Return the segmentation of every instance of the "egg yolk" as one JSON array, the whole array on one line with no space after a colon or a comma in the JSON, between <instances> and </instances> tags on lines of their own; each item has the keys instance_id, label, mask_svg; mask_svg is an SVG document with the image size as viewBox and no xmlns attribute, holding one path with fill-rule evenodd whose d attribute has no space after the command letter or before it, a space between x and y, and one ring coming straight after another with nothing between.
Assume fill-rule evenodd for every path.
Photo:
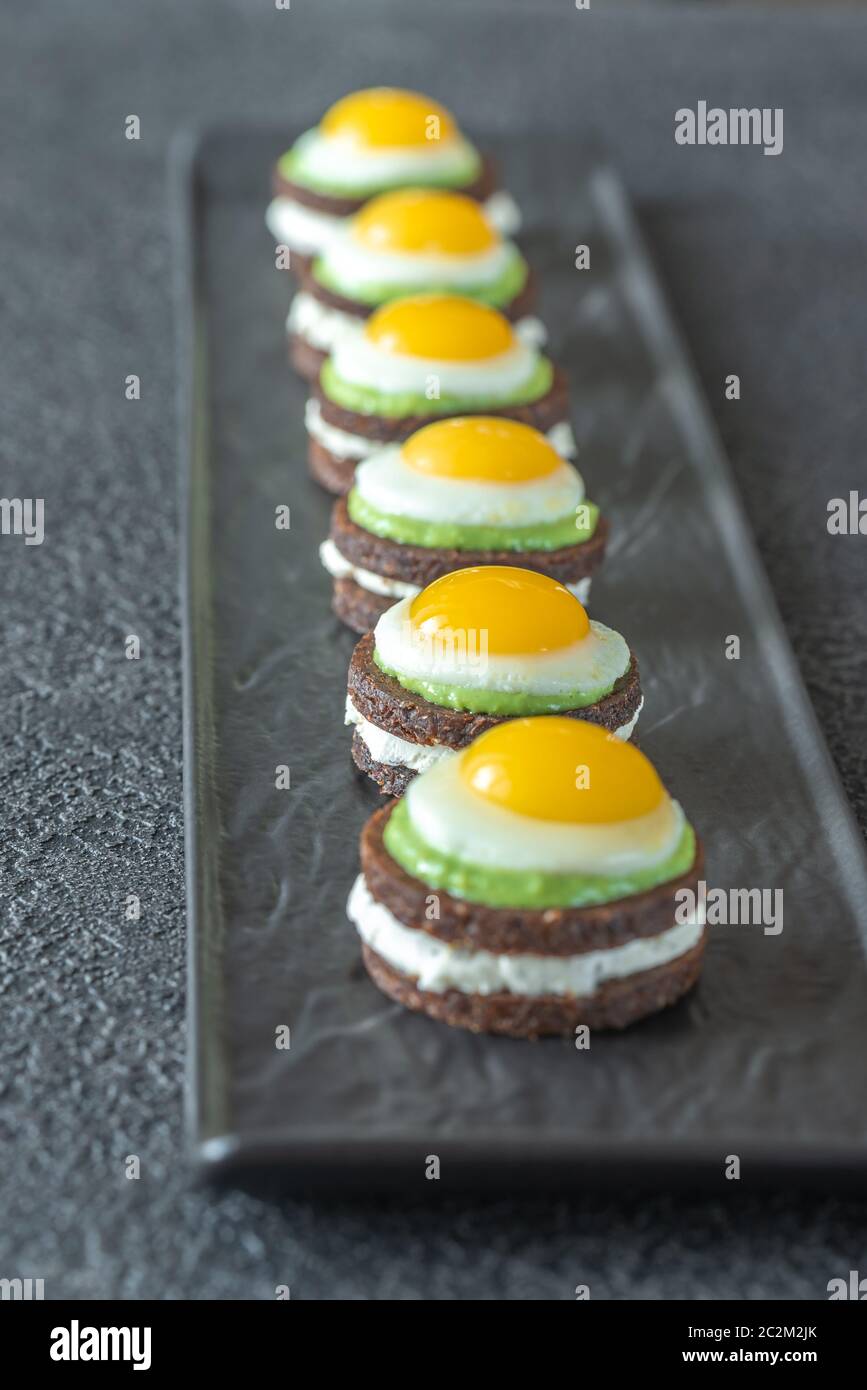
<instances>
[{"instance_id":1,"label":"egg yolk","mask_svg":"<svg viewBox=\"0 0 867 1390\"><path fill-rule=\"evenodd\" d=\"M345 139L369 148L401 148L419 146L434 149L440 144L454 139L457 132L453 117L443 106L422 94L402 89L384 87L364 90L348 95L333 105L321 120L319 129L326 136Z\"/></svg>"},{"instance_id":2,"label":"egg yolk","mask_svg":"<svg viewBox=\"0 0 867 1390\"><path fill-rule=\"evenodd\" d=\"M652 764L633 744L615 739L599 726L583 721L553 715L507 721L484 733L460 755L460 776L465 786L486 801L511 812L538 820L582 824L612 824L632 820L656 810L668 796Z\"/></svg>"},{"instance_id":3,"label":"egg yolk","mask_svg":"<svg viewBox=\"0 0 867 1390\"><path fill-rule=\"evenodd\" d=\"M477 650L486 650L489 655L538 655L570 646L588 636L589 622L584 608L566 587L549 577L529 570L507 566L478 566L452 572L433 582L411 601L410 622L417 633L434 640L475 642Z\"/></svg>"},{"instance_id":4,"label":"egg yolk","mask_svg":"<svg viewBox=\"0 0 867 1390\"><path fill-rule=\"evenodd\" d=\"M516 340L508 320L495 309L459 296L441 295L417 295L395 300L377 309L366 321L363 335L371 344L391 354L445 361L479 361L498 357L514 348Z\"/></svg>"},{"instance_id":5,"label":"egg yolk","mask_svg":"<svg viewBox=\"0 0 867 1390\"><path fill-rule=\"evenodd\" d=\"M359 244L373 251L449 255L471 255L486 251L498 244L498 238L475 201L459 193L401 190L378 196L370 201L352 220L352 237Z\"/></svg>"},{"instance_id":6,"label":"egg yolk","mask_svg":"<svg viewBox=\"0 0 867 1390\"><path fill-rule=\"evenodd\" d=\"M531 482L548 476L564 467L563 460L540 431L518 422L492 417L477 416L439 421L420 429L403 444L401 454L403 463L416 472L433 477L470 482L488 482L508 484Z\"/></svg>"}]
</instances>

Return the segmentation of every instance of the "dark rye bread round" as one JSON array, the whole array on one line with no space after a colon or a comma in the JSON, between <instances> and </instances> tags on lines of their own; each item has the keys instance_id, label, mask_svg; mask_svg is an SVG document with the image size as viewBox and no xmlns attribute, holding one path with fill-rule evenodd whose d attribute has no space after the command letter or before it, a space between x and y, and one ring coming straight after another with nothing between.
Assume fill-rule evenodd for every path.
<instances>
[{"instance_id":1,"label":"dark rye bread round","mask_svg":"<svg viewBox=\"0 0 867 1390\"><path fill-rule=\"evenodd\" d=\"M315 347L297 333L289 333L288 338L288 354L290 364L294 371L307 382L312 384L317 381L323 364L328 354Z\"/></svg>"},{"instance_id":2,"label":"dark rye bread round","mask_svg":"<svg viewBox=\"0 0 867 1390\"><path fill-rule=\"evenodd\" d=\"M322 367L327 359L328 353L312 345L298 333L290 332L288 338L290 364L303 380L312 385L318 380Z\"/></svg>"},{"instance_id":3,"label":"dark rye bread round","mask_svg":"<svg viewBox=\"0 0 867 1390\"><path fill-rule=\"evenodd\" d=\"M386 444L401 442L423 426L450 417L443 413L396 418L360 414L346 410L329 401L317 381L312 388L319 402L323 420L340 429L370 441L371 452ZM461 415L482 414L517 420L535 427L545 433L555 425L569 421L568 385L564 372L555 365L552 385L548 392L536 402L521 406L454 412ZM351 489L358 460L340 458L309 435L308 440L308 468L315 481L335 495L344 495ZM308 376L305 365L307 359L302 355L294 356L294 346L290 344L290 358L301 375Z\"/></svg>"},{"instance_id":4,"label":"dark rye bread round","mask_svg":"<svg viewBox=\"0 0 867 1390\"><path fill-rule=\"evenodd\" d=\"M330 493L337 496L346 495L351 489L358 460L340 458L310 436L308 440L308 451L307 456L308 470L313 480Z\"/></svg>"},{"instance_id":5,"label":"dark rye bread round","mask_svg":"<svg viewBox=\"0 0 867 1390\"><path fill-rule=\"evenodd\" d=\"M321 303L353 317L363 320L371 316L377 306L366 304L343 296L329 289L318 281L311 270L298 271L301 282L300 288ZM520 292L500 310L513 323L533 310L538 296L536 277L532 270L528 269L527 279Z\"/></svg>"},{"instance_id":6,"label":"dark rye bread round","mask_svg":"<svg viewBox=\"0 0 867 1390\"><path fill-rule=\"evenodd\" d=\"M551 551L475 551L425 547L401 543L376 536L355 524L349 516L345 497L339 497L332 511L330 538L347 562L386 578L409 583L421 588L456 569L481 565L516 565L546 574L565 584L573 584L596 573L603 560L610 530L607 519L600 516L594 535L585 542ZM338 618L359 634L372 630L381 615L396 601L393 596L377 594L365 589L351 578L334 579L332 608Z\"/></svg>"},{"instance_id":7,"label":"dark rye bread round","mask_svg":"<svg viewBox=\"0 0 867 1390\"><path fill-rule=\"evenodd\" d=\"M421 990L411 978L399 972L362 942L362 957L370 978L385 995L409 1009L426 1014L429 1018L478 1033L490 1033L531 1040L545 1036L572 1035L580 1024L593 1030L622 1029L675 1003L694 986L700 975L706 932L693 949L669 963L622 979L604 982L592 996L583 999L551 995L534 997L505 993L482 995L450 990L440 993Z\"/></svg>"},{"instance_id":8,"label":"dark rye bread round","mask_svg":"<svg viewBox=\"0 0 867 1390\"><path fill-rule=\"evenodd\" d=\"M285 178L279 170L279 165L275 165L272 175L272 192L275 197L288 198L310 209L339 217L350 216L362 208L376 194L371 194L364 197L343 197L321 193ZM486 156L482 156L482 165L477 179L471 184L456 190L478 201L485 201L498 187L497 173L492 160Z\"/></svg>"},{"instance_id":9,"label":"dark rye bread round","mask_svg":"<svg viewBox=\"0 0 867 1390\"><path fill-rule=\"evenodd\" d=\"M397 601L394 596L376 594L363 588L352 578L334 578L331 607L337 618L354 632L361 635L373 629L383 613Z\"/></svg>"},{"instance_id":10,"label":"dark rye bread round","mask_svg":"<svg viewBox=\"0 0 867 1390\"><path fill-rule=\"evenodd\" d=\"M362 828L360 844L361 869L370 894L407 928L422 930L454 947L500 953L526 953L550 956L567 956L622 946L635 939L656 936L676 924L677 892L683 888L696 892L704 867L703 847L697 839L695 860L683 876L643 892L599 906L537 909L495 908L457 898L441 889L436 890L404 871L383 846L383 831L398 802L394 801L375 811ZM429 921L431 895L438 900L439 918Z\"/></svg>"},{"instance_id":11,"label":"dark rye bread round","mask_svg":"<svg viewBox=\"0 0 867 1390\"><path fill-rule=\"evenodd\" d=\"M420 695L405 689L397 680L383 672L373 659L375 643L373 632L369 632L357 643L351 658L348 675L348 693L355 708L365 719L391 734L409 741L427 746L438 744L455 749L464 748L483 732L505 721L503 717L452 709L433 704ZM585 720L613 730L627 723L638 710L641 700L641 688L637 662L633 653L627 671L617 682L612 691L594 704L578 710L561 712L567 716Z\"/></svg>"},{"instance_id":12,"label":"dark rye bread round","mask_svg":"<svg viewBox=\"0 0 867 1390\"><path fill-rule=\"evenodd\" d=\"M608 520L600 517L594 535L587 541L551 552L533 551L462 551L411 546L376 537L356 525L349 518L345 498L338 498L333 510L330 537L345 558L357 566L388 578L403 580L422 588L453 569L482 564L516 564L548 574L566 584L574 584L583 578L592 576L602 563L609 534ZM396 600L394 596L374 593L348 577L333 580L332 610L343 623L361 635L372 630L381 616Z\"/></svg>"},{"instance_id":13,"label":"dark rye bread round","mask_svg":"<svg viewBox=\"0 0 867 1390\"><path fill-rule=\"evenodd\" d=\"M554 550L463 550L427 547L401 543L377 536L354 523L349 515L346 499L342 497L334 503L329 536L343 557L351 564L386 578L410 583L421 588L456 569L482 565L519 566L548 575L567 586L593 575L602 563L609 534L609 523L601 516L593 536L584 542Z\"/></svg>"},{"instance_id":14,"label":"dark rye bread round","mask_svg":"<svg viewBox=\"0 0 867 1390\"><path fill-rule=\"evenodd\" d=\"M370 440L374 445L401 442L423 426L449 417L448 413L436 412L399 417L388 417L351 411L336 404L326 395L317 380L313 390L319 401L322 419L345 432ZM545 433L554 426L569 419L569 397L567 377L563 370L555 364L551 385L548 391L536 401L521 405L496 407L491 406L470 410L465 408L452 413L460 416L478 414L516 420L529 425Z\"/></svg>"},{"instance_id":15,"label":"dark rye bread round","mask_svg":"<svg viewBox=\"0 0 867 1390\"><path fill-rule=\"evenodd\" d=\"M356 727L353 733L351 745L351 755L356 768L376 784L383 795L396 798L402 796L417 773L403 764L388 764L375 761Z\"/></svg>"},{"instance_id":16,"label":"dark rye bread round","mask_svg":"<svg viewBox=\"0 0 867 1390\"><path fill-rule=\"evenodd\" d=\"M312 272L312 258L296 258L294 268L300 282L300 288L324 304L357 318L361 321L371 315L375 306L366 305L347 299L328 290L315 279ZM328 354L310 343L300 334L292 332L289 336L289 362L302 378L311 383L316 381ZM503 312L512 321L516 321L532 311L537 297L536 284L531 270L522 291L507 305L503 307Z\"/></svg>"}]
</instances>

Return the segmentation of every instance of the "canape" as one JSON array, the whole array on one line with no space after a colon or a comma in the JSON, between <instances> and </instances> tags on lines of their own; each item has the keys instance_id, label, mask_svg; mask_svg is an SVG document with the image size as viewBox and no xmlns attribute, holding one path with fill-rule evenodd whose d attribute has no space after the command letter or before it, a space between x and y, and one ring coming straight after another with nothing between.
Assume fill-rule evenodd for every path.
<instances>
[{"instance_id":1,"label":"canape","mask_svg":"<svg viewBox=\"0 0 867 1390\"><path fill-rule=\"evenodd\" d=\"M399 796L419 772L452 757L485 730L513 717L556 712L597 724L624 741L631 736L643 703L637 660L621 634L588 616L584 607L567 588L547 575L511 566L485 566L455 571L388 609L353 651L348 674L346 722L354 726L352 749L353 762L386 793Z\"/></svg>"},{"instance_id":2,"label":"canape","mask_svg":"<svg viewBox=\"0 0 867 1390\"><path fill-rule=\"evenodd\" d=\"M290 248L290 270L304 269L342 229L347 218L357 212L372 196L400 187L438 187L458 190L480 203L490 221L505 235L513 235L520 224L520 214L512 196L499 188L492 162L481 155L459 130L453 116L441 104L420 93L395 88L381 87L353 92L332 105L316 127L307 130L277 162L272 177L273 196L265 218L277 242Z\"/></svg>"},{"instance_id":3,"label":"canape","mask_svg":"<svg viewBox=\"0 0 867 1390\"><path fill-rule=\"evenodd\" d=\"M557 453L545 436L528 425L488 416L455 417L426 426L401 444L387 446L358 465L350 494L334 502L329 538L320 545L321 561L333 578L333 608L338 617L357 632L366 633L398 598L414 597L422 588L455 569L488 564L517 564L555 577L586 604L592 579L602 562L609 533L608 522L586 496L582 475Z\"/></svg>"},{"instance_id":4,"label":"canape","mask_svg":"<svg viewBox=\"0 0 867 1390\"><path fill-rule=\"evenodd\" d=\"M299 275L300 287L292 302L287 322L291 363L306 380L315 381L326 357L346 330L357 326L380 306L396 298L424 292L456 292L499 309L514 323L516 335L532 344L543 345L546 335L542 322L532 313L536 290L525 259L513 243L500 237L473 200L459 193L414 189L385 194L370 201Z\"/></svg>"},{"instance_id":5,"label":"canape","mask_svg":"<svg viewBox=\"0 0 867 1390\"><path fill-rule=\"evenodd\" d=\"M402 442L424 425L455 415L481 414L516 420L540 430L563 457L574 457L576 448L569 415L566 375L535 347L519 339L507 318L497 310L462 296L429 294L395 300L375 311L360 327L342 334L323 366L306 408L305 421L309 438L308 461L313 478L338 496L351 490L356 464L385 445Z\"/></svg>"},{"instance_id":6,"label":"canape","mask_svg":"<svg viewBox=\"0 0 867 1390\"><path fill-rule=\"evenodd\" d=\"M582 1024L593 1029L623 1028L674 1003L697 982L707 933L697 891L703 871L703 849L690 823L643 753L590 723L554 716L512 720L489 730L456 757L441 762L414 780L405 797L375 812L361 832L361 868L346 909L361 938L364 963L373 982L396 1002L450 1025L525 1038L571 1033Z\"/></svg>"}]
</instances>

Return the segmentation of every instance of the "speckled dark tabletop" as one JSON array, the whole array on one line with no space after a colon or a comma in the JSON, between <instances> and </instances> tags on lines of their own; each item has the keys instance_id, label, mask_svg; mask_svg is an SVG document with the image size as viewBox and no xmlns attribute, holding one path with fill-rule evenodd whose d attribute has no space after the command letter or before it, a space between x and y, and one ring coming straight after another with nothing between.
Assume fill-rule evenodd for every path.
<instances>
[{"instance_id":1,"label":"speckled dark tabletop","mask_svg":"<svg viewBox=\"0 0 867 1390\"><path fill-rule=\"evenodd\" d=\"M44 545L0 537L5 620L1 686L2 985L0 1277L44 1277L48 1297L267 1298L283 1283L299 1298L567 1299L581 1282L598 1298L823 1298L828 1278L867 1265L867 1203L824 1195L728 1193L726 1201L633 1195L526 1201L445 1199L428 1189L423 1203L312 1203L194 1186L183 1147L184 925L174 372L165 176L166 143L176 126L225 118L308 120L344 89L386 80L429 88L457 109L468 129L565 129L596 123L620 162L705 384L813 701L862 826L867 822L867 604L863 601L867 539L827 536L826 502L863 484L867 146L867 17L823 5L817 15L683 6L576 10L568 3L479 0L475 5L294 0L285 12L265 0L147 0L134 6L91 0L69 8L37 0L0 12L2 162L0 240L3 495L45 497ZM713 104L785 107L785 153L772 160L751 149L684 150L673 142L673 110L703 98ZM741 375L742 400L724 401L724 376ZM124 377L141 375L141 401L124 400ZM141 897L141 922L124 921L127 894ZM128 633L142 638L141 661L123 659ZM126 115L141 116L141 141L124 139ZM126 1156L140 1157L140 1179L126 1178Z\"/></svg>"}]
</instances>

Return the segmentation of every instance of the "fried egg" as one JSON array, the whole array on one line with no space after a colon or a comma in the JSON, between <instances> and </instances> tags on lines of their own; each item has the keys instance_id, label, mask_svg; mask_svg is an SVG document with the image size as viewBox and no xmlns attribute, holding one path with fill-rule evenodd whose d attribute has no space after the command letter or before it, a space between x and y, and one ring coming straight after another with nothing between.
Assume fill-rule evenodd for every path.
<instances>
[{"instance_id":1,"label":"fried egg","mask_svg":"<svg viewBox=\"0 0 867 1390\"><path fill-rule=\"evenodd\" d=\"M507 318L497 310L462 296L429 294L400 298L379 308L359 328L340 336L330 359L335 373L345 381L389 393L410 392L425 395L434 402L441 395L469 396L488 395L493 399L516 392L532 377L540 361L539 352L519 340Z\"/></svg>"},{"instance_id":2,"label":"fried egg","mask_svg":"<svg viewBox=\"0 0 867 1390\"><path fill-rule=\"evenodd\" d=\"M673 854L683 833L684 815L679 805L670 797L651 763L634 745L617 740L599 726L566 717L544 716L507 721L488 730L458 755L442 761L413 780L405 797L410 822L425 843L442 853L490 868L558 873L626 874L652 868Z\"/></svg>"},{"instance_id":3,"label":"fried egg","mask_svg":"<svg viewBox=\"0 0 867 1390\"><path fill-rule=\"evenodd\" d=\"M404 598L383 614L375 629L375 651L378 664L404 680L460 689L556 697L607 692L628 669L632 656L622 635L589 618L583 606L566 586L545 575L513 566L476 566L455 571L433 582L413 598Z\"/></svg>"},{"instance_id":4,"label":"fried egg","mask_svg":"<svg viewBox=\"0 0 867 1390\"><path fill-rule=\"evenodd\" d=\"M326 113L317 127L302 134L290 153L293 175L304 181L355 190L360 186L376 189L417 181L459 186L472 182L479 172L480 160L475 148L462 136L451 113L443 105L420 93L396 88L383 87L357 91L336 102Z\"/></svg>"},{"instance_id":5,"label":"fried egg","mask_svg":"<svg viewBox=\"0 0 867 1390\"><path fill-rule=\"evenodd\" d=\"M501 279L512 264L519 289L527 275L520 254L512 243L503 240L492 228L478 203L460 193L414 189L387 193L371 200L326 247L316 272L325 284L350 296L362 297L369 288L399 287L473 289L482 297L485 287Z\"/></svg>"},{"instance_id":6,"label":"fried egg","mask_svg":"<svg viewBox=\"0 0 867 1390\"><path fill-rule=\"evenodd\" d=\"M555 521L577 511L585 496L584 483L578 471L564 460L543 434L527 425L512 420L483 416L449 418L423 427L402 444L384 448L358 466L354 486L358 496L379 512L418 520L469 525L516 527Z\"/></svg>"}]
</instances>

